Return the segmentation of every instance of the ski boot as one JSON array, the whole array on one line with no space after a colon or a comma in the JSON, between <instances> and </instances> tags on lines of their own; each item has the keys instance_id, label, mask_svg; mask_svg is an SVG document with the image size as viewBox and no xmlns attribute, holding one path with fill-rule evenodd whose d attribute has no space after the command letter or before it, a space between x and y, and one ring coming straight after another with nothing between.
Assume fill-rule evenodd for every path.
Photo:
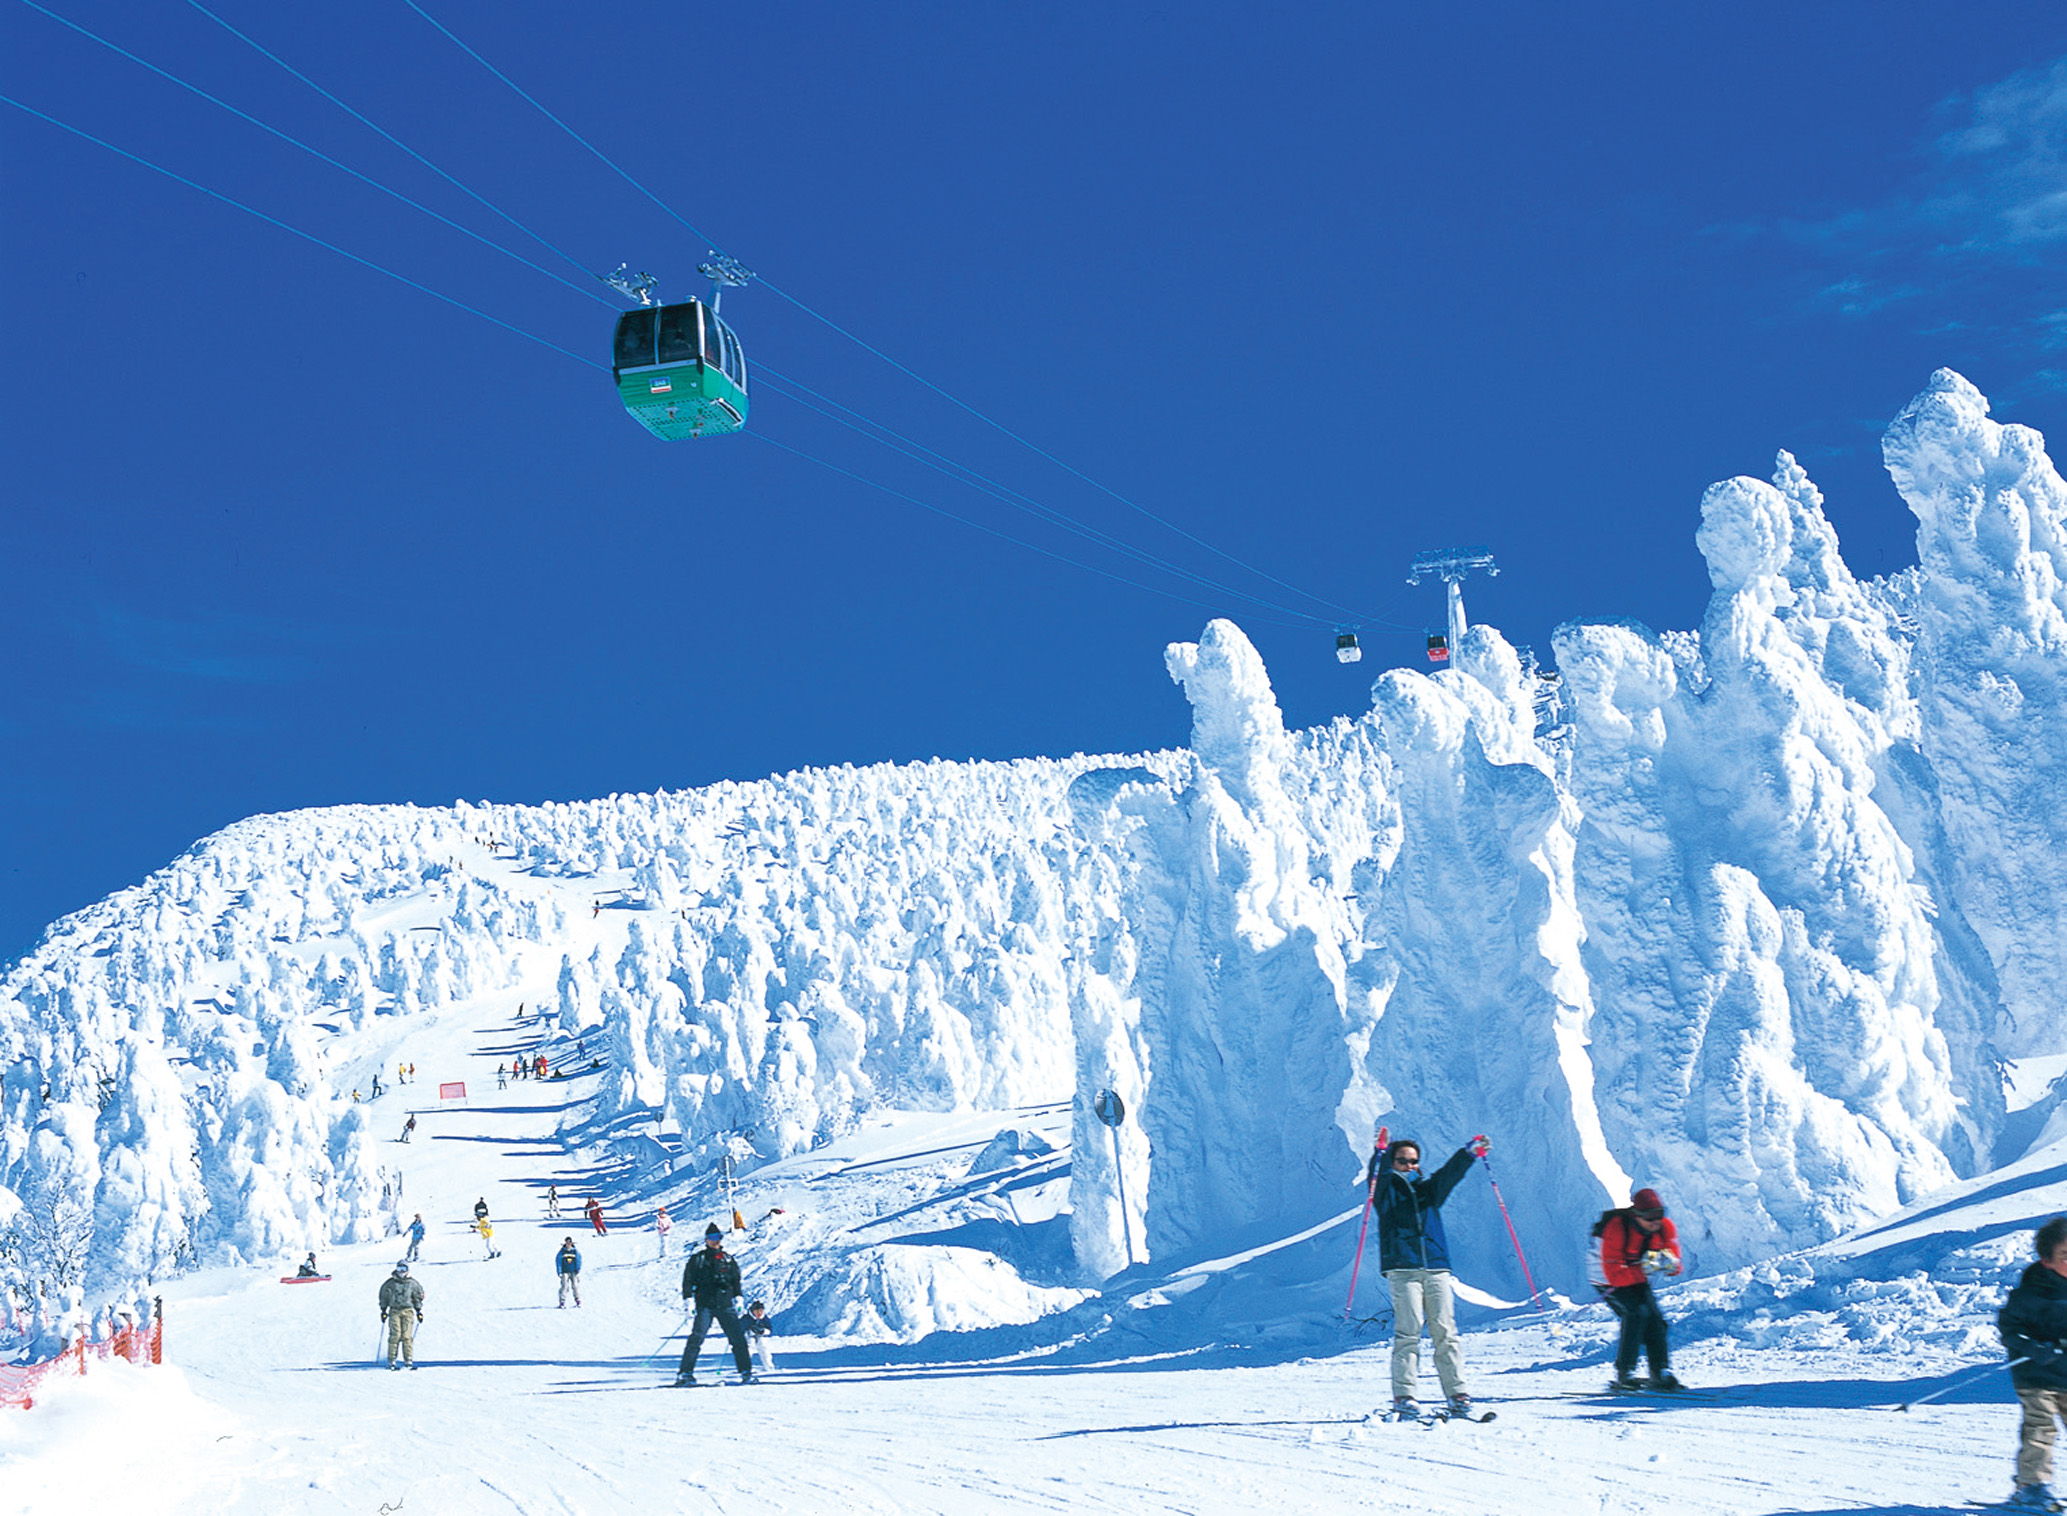
<instances>
[{"instance_id":1,"label":"ski boot","mask_svg":"<svg viewBox=\"0 0 2067 1516\"><path fill-rule=\"evenodd\" d=\"M2051 1512L2061 1510L2061 1504L2048 1484L2041 1482L2017 1486L2004 1504L2007 1509Z\"/></svg>"},{"instance_id":2,"label":"ski boot","mask_svg":"<svg viewBox=\"0 0 2067 1516\"><path fill-rule=\"evenodd\" d=\"M1646 1388L1656 1392L1675 1393L1683 1390L1685 1386L1669 1370L1651 1375Z\"/></svg>"},{"instance_id":3,"label":"ski boot","mask_svg":"<svg viewBox=\"0 0 2067 1516\"><path fill-rule=\"evenodd\" d=\"M1469 1420L1474 1418L1473 1402L1468 1393L1458 1393L1447 1398L1443 1413L1452 1418Z\"/></svg>"},{"instance_id":4,"label":"ski boot","mask_svg":"<svg viewBox=\"0 0 2067 1516\"><path fill-rule=\"evenodd\" d=\"M1411 1396L1395 1398L1388 1419L1401 1422L1421 1420L1421 1411L1418 1401Z\"/></svg>"},{"instance_id":5,"label":"ski boot","mask_svg":"<svg viewBox=\"0 0 2067 1516\"><path fill-rule=\"evenodd\" d=\"M1644 1383L1632 1372L1617 1372L1609 1386L1609 1392L1615 1394L1630 1394L1642 1392L1645 1387Z\"/></svg>"},{"instance_id":6,"label":"ski boot","mask_svg":"<svg viewBox=\"0 0 2067 1516\"><path fill-rule=\"evenodd\" d=\"M674 1381L674 1387L695 1387L699 1384L693 1373L678 1373Z\"/></svg>"}]
</instances>

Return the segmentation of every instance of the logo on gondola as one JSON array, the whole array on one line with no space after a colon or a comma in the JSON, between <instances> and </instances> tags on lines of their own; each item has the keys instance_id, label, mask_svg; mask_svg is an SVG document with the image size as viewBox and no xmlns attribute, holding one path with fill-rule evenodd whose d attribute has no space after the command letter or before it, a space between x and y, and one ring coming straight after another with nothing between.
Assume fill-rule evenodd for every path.
<instances>
[{"instance_id":1,"label":"logo on gondola","mask_svg":"<svg viewBox=\"0 0 2067 1516\"><path fill-rule=\"evenodd\" d=\"M657 378L650 381L649 386L650 393L658 394L671 392L672 386L671 378Z\"/></svg>"}]
</instances>

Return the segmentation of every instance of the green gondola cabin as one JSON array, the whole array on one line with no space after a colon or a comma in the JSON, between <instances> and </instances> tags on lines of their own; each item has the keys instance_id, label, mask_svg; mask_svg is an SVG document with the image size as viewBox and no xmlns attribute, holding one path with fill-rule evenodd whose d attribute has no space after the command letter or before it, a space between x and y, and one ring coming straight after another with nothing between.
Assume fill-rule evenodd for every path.
<instances>
[{"instance_id":1,"label":"green gondola cabin","mask_svg":"<svg viewBox=\"0 0 2067 1516\"><path fill-rule=\"evenodd\" d=\"M735 433L744 427L748 410L747 377L743 351L735 335L703 301L694 300L636 309L621 314L614 337L613 371L621 398L629 413L656 436L670 440Z\"/></svg>"}]
</instances>

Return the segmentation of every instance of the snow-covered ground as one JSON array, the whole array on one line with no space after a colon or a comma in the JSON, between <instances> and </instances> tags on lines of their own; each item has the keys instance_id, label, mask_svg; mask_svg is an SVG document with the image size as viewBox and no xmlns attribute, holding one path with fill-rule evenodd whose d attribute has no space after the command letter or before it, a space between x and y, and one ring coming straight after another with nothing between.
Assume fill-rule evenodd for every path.
<instances>
[{"instance_id":1,"label":"snow-covered ground","mask_svg":"<svg viewBox=\"0 0 2067 1516\"><path fill-rule=\"evenodd\" d=\"M755 1511L965 1512L1103 1507L1133 1511L1657 1512L1931 1511L2005 1490L2015 1420L2002 1374L1907 1414L1892 1409L1992 1355L1985 1324L2035 1215L2067 1203L2067 1148L2055 1149L1815 1253L1672 1289L1680 1372L1714 1398L1620 1401L1602 1396L1609 1328L1599 1311L1467 1312L1471 1385L1498 1421L1427 1428L1365 1422L1388 1397L1384 1321L1340 1322L1356 1211L1304 1241L1165 1274L1138 1268L1080 1304L1013 1326L953 1331L954 1311L999 1320L998 1293L1042 1287L934 1270L923 1304L876 1279L878 1308L905 1322L923 1308L940 1324L901 1344L866 1310L809 1333L780 1310L776 1373L763 1386L672 1390L681 1249L713 1218L729 1224L750 1292L795 1301L794 1267L834 1232L870 1221L890 1251L951 1245L978 1201L1038 1232L1066 1187L1067 1149L972 1167L1000 1129L1035 1148L1067 1128L1057 1111L885 1117L831 1149L750 1177L736 1198L748 1231L733 1234L723 1193L709 1180L676 1189L673 1258L661 1260L650 1207L611 1207L609 1236L595 1237L576 1209L599 1178L558 1144L564 1105L587 1098L583 1078L495 1087L494 1065L537 1037L537 1023L473 1004L446 1013L412 1039L421 1078L377 1103L386 1126L419 1112L415 1140L381 1155L430 1229L418 1275L428 1291L416 1372L378 1367L377 1288L401 1250L393 1239L327 1249L328 1284L281 1285L276 1267L206 1268L166 1286L166 1367L108 1366L54 1384L36 1410L0 1416L0 1488L10 1509L60 1513L117 1501L127 1510L217 1513ZM570 1235L584 1252L584 1305L558 1310L551 1254ZM476 1197L488 1200L502 1257L490 1261L468 1224ZM705 1348L704 1378L732 1379L721 1338ZM1357 1316L1379 1312L1383 1286L1365 1274ZM545 1220L544 1193L555 1182L570 1220ZM466 1104L434 1099L438 1080L468 1084Z\"/></svg>"}]
</instances>

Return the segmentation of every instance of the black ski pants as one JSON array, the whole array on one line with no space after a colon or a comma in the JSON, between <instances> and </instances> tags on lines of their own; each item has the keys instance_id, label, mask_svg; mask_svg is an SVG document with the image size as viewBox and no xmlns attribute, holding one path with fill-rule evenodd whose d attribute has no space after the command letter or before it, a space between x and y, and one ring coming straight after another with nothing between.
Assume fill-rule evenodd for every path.
<instances>
[{"instance_id":1,"label":"black ski pants","mask_svg":"<svg viewBox=\"0 0 2067 1516\"><path fill-rule=\"evenodd\" d=\"M1607 1291L1607 1302L1620 1320L1620 1336L1615 1357L1615 1367L1618 1377L1633 1373L1640 1350L1647 1359L1649 1370L1654 1377L1664 1374L1669 1366L1668 1326L1654 1295L1650 1281L1612 1288Z\"/></svg>"},{"instance_id":2,"label":"black ski pants","mask_svg":"<svg viewBox=\"0 0 2067 1516\"><path fill-rule=\"evenodd\" d=\"M751 1362L745 1334L735 1307L730 1300L722 1300L714 1304L698 1306L693 1325L680 1362L680 1372L685 1375L693 1373L704 1340L714 1319L720 1325L732 1348L737 1370L741 1378L751 1377Z\"/></svg>"}]
</instances>

